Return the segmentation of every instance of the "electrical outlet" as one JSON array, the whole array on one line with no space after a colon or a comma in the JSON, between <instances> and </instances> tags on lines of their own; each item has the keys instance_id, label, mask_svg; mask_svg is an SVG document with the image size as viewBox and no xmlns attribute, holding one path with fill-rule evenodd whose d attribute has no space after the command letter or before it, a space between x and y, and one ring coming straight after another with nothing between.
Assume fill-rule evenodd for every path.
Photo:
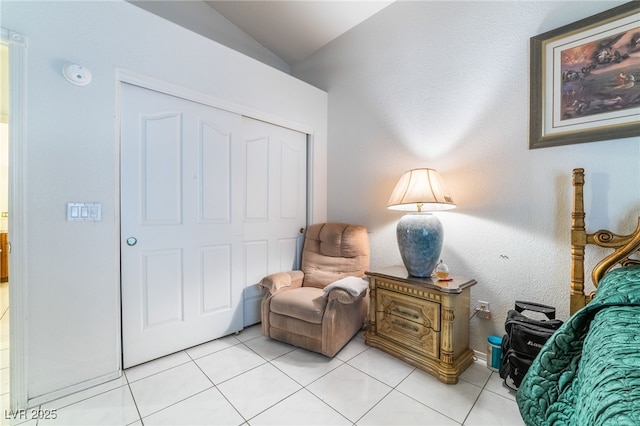
<instances>
[{"instance_id":1,"label":"electrical outlet","mask_svg":"<svg viewBox=\"0 0 640 426\"><path fill-rule=\"evenodd\" d=\"M477 316L481 319L486 320L490 320L491 318L491 312L486 310L478 309L477 314Z\"/></svg>"},{"instance_id":2,"label":"electrical outlet","mask_svg":"<svg viewBox=\"0 0 640 426\"><path fill-rule=\"evenodd\" d=\"M479 306L476 310L475 314L480 318L485 320L489 320L491 319L491 315L490 306L489 302L478 300Z\"/></svg>"}]
</instances>

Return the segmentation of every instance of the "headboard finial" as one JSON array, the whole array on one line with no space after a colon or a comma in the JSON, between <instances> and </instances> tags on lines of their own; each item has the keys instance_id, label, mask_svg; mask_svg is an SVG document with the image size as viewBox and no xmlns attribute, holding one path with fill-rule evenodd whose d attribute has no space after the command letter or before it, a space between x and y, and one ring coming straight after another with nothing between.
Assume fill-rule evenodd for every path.
<instances>
[{"instance_id":1,"label":"headboard finial","mask_svg":"<svg viewBox=\"0 0 640 426\"><path fill-rule=\"evenodd\" d=\"M574 186L579 185L584 185L584 169L582 168L574 168L573 171L573 184Z\"/></svg>"},{"instance_id":2,"label":"headboard finial","mask_svg":"<svg viewBox=\"0 0 640 426\"><path fill-rule=\"evenodd\" d=\"M585 305L584 284L584 263L585 247L587 243L587 234L585 228L585 219L583 193L584 181L584 168L574 168L573 173L573 208L571 216L571 273L570 312L572 313L579 309Z\"/></svg>"}]
</instances>

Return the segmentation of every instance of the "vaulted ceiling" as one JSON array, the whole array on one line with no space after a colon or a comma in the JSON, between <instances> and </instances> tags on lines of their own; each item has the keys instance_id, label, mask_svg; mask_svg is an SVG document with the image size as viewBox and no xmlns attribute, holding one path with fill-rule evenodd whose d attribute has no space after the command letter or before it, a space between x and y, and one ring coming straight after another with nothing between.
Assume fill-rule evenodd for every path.
<instances>
[{"instance_id":1,"label":"vaulted ceiling","mask_svg":"<svg viewBox=\"0 0 640 426\"><path fill-rule=\"evenodd\" d=\"M388 0L366 1L347 0L339 1L273 1L269 0L255 1L229 1L209 0L204 2L290 65L305 59L322 47L368 18L393 2Z\"/></svg>"}]
</instances>

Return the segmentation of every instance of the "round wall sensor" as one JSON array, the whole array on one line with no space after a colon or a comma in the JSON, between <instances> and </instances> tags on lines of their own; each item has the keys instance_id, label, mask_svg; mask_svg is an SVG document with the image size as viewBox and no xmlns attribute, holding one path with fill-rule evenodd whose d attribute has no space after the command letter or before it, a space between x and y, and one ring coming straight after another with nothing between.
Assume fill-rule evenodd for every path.
<instances>
[{"instance_id":1,"label":"round wall sensor","mask_svg":"<svg viewBox=\"0 0 640 426\"><path fill-rule=\"evenodd\" d=\"M88 85L91 81L91 74L89 70L79 65L75 64L68 64L63 67L63 75L70 83L81 86Z\"/></svg>"}]
</instances>

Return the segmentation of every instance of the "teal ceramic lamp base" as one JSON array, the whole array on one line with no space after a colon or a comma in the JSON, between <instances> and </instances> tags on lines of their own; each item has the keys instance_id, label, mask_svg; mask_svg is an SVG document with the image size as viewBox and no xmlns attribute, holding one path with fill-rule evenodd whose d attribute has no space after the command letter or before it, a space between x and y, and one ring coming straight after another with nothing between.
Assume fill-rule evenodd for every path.
<instances>
[{"instance_id":1,"label":"teal ceramic lamp base","mask_svg":"<svg viewBox=\"0 0 640 426\"><path fill-rule=\"evenodd\" d=\"M402 259L409 274L416 277L430 277L440 257L443 244L443 229L440 220L434 215L430 213L419 212L405 214L397 224L397 240Z\"/></svg>"}]
</instances>

